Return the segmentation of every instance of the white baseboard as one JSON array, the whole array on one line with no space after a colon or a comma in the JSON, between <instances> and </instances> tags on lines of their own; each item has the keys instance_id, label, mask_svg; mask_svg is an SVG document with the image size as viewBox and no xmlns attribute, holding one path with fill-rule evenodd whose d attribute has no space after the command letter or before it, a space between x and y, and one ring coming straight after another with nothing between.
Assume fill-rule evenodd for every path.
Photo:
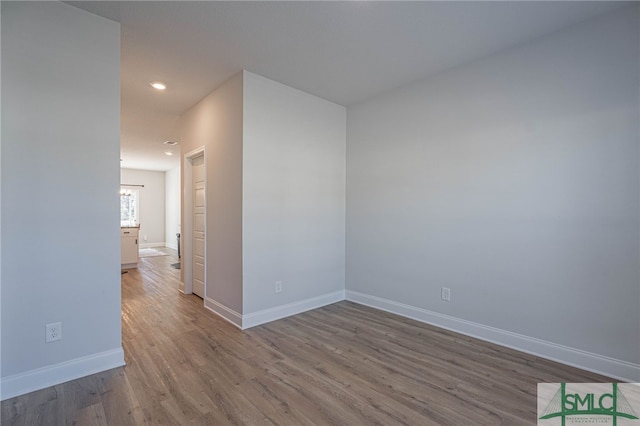
<instances>
[{"instance_id":1,"label":"white baseboard","mask_svg":"<svg viewBox=\"0 0 640 426\"><path fill-rule=\"evenodd\" d=\"M243 330L266 323L304 312L324 306L341 301L345 299L345 292L342 290L336 292L323 295L267 309L244 315L240 314L218 302L210 298L205 299L205 307L237 327Z\"/></svg>"},{"instance_id":2,"label":"white baseboard","mask_svg":"<svg viewBox=\"0 0 640 426\"><path fill-rule=\"evenodd\" d=\"M244 315L242 317L242 329L247 329L259 325L283 318L304 312L341 301L345 299L345 291L341 290L336 292L331 293L271 308Z\"/></svg>"},{"instance_id":3,"label":"white baseboard","mask_svg":"<svg viewBox=\"0 0 640 426\"><path fill-rule=\"evenodd\" d=\"M218 302L213 299L207 297L204 303L205 307L216 314L229 322L242 330L242 315Z\"/></svg>"},{"instance_id":4,"label":"white baseboard","mask_svg":"<svg viewBox=\"0 0 640 426\"><path fill-rule=\"evenodd\" d=\"M164 242L163 246L169 248L176 250L178 249L177 243Z\"/></svg>"},{"instance_id":5,"label":"white baseboard","mask_svg":"<svg viewBox=\"0 0 640 426\"><path fill-rule=\"evenodd\" d=\"M640 382L640 365L561 345L535 338L480 324L412 306L375 296L347 290L346 295L346 300L385 311L459 333L554 361L628 382Z\"/></svg>"},{"instance_id":6,"label":"white baseboard","mask_svg":"<svg viewBox=\"0 0 640 426\"><path fill-rule=\"evenodd\" d=\"M161 243L140 243L139 246L140 249L148 248L152 248L165 247L166 244L163 242L159 242Z\"/></svg>"},{"instance_id":7,"label":"white baseboard","mask_svg":"<svg viewBox=\"0 0 640 426\"><path fill-rule=\"evenodd\" d=\"M28 371L10 376L0 379L0 400L4 400L82 377L125 365L123 348L115 349L75 359L61 363Z\"/></svg>"}]
</instances>

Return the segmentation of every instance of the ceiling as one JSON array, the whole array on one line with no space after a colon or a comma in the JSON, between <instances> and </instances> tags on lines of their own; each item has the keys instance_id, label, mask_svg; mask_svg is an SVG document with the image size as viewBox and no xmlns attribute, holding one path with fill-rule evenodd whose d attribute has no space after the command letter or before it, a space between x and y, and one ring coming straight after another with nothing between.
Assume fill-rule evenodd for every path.
<instances>
[{"instance_id":1,"label":"ceiling","mask_svg":"<svg viewBox=\"0 0 640 426\"><path fill-rule=\"evenodd\" d=\"M165 140L179 140L178 117L233 75L244 69L342 105L352 105L384 92L547 34L622 6L626 3L606 1L529 2L525 1L501 2L412 2L390 1L249 2L127 1L70 1L72 5L120 23L122 32L121 81L122 122L121 127L121 167L152 170L167 170L178 166L180 154L178 144L172 157L165 155ZM148 84L161 79L169 88L159 93Z\"/></svg>"}]
</instances>

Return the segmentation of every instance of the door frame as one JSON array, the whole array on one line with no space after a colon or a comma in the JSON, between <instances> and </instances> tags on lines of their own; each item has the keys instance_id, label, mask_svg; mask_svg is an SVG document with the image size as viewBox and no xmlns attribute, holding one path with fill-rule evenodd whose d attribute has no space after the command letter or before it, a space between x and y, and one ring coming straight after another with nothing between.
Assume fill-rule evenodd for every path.
<instances>
[{"instance_id":1,"label":"door frame","mask_svg":"<svg viewBox=\"0 0 640 426\"><path fill-rule=\"evenodd\" d=\"M204 145L197 148L183 155L183 199L184 213L183 222L182 251L183 285L180 290L186 294L193 294L193 250L192 246L193 224L193 167L192 163L195 158L202 156L204 161L204 180L205 202L204 210L205 214L204 235L205 242L204 247L204 295L203 300L206 301L207 295L207 199L206 195L207 181L206 150Z\"/></svg>"}]
</instances>

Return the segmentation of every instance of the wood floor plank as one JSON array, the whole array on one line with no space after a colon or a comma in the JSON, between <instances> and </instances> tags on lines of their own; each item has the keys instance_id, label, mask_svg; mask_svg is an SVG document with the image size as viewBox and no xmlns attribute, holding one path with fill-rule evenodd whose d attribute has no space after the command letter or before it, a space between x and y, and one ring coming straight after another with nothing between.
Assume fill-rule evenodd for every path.
<instances>
[{"instance_id":1,"label":"wood floor plank","mask_svg":"<svg viewBox=\"0 0 640 426\"><path fill-rule=\"evenodd\" d=\"M70 423L76 425L108 426L105 413L103 408L102 403L98 402L98 403L85 407L81 409L76 412L77 417Z\"/></svg>"},{"instance_id":2,"label":"wood floor plank","mask_svg":"<svg viewBox=\"0 0 640 426\"><path fill-rule=\"evenodd\" d=\"M169 255L141 259L138 267L122 275L122 336L127 366L111 370L4 401L1 406L1 425L32 425L314 425L531 425L536 423L536 383L541 382L607 382L611 379L349 302L342 302L247 330L241 331L204 308L202 298L178 293L180 272L170 266L177 261L174 250L165 249Z\"/></svg>"}]
</instances>

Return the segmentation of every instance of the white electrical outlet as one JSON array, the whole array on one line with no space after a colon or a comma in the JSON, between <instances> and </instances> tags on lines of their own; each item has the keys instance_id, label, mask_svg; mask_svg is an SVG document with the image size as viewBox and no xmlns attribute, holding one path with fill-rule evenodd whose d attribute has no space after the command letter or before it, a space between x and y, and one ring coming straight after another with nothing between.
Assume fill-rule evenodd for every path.
<instances>
[{"instance_id":1,"label":"white electrical outlet","mask_svg":"<svg viewBox=\"0 0 640 426\"><path fill-rule=\"evenodd\" d=\"M276 281L275 284L275 293L280 293L282 290L282 281Z\"/></svg>"},{"instance_id":2,"label":"white electrical outlet","mask_svg":"<svg viewBox=\"0 0 640 426\"><path fill-rule=\"evenodd\" d=\"M45 326L45 342L48 343L60 340L62 340L62 322L57 322L55 323L50 323Z\"/></svg>"},{"instance_id":3,"label":"white electrical outlet","mask_svg":"<svg viewBox=\"0 0 640 426\"><path fill-rule=\"evenodd\" d=\"M441 290L441 299L444 301L450 302L451 296L451 292L450 288L444 287L442 287Z\"/></svg>"}]
</instances>

